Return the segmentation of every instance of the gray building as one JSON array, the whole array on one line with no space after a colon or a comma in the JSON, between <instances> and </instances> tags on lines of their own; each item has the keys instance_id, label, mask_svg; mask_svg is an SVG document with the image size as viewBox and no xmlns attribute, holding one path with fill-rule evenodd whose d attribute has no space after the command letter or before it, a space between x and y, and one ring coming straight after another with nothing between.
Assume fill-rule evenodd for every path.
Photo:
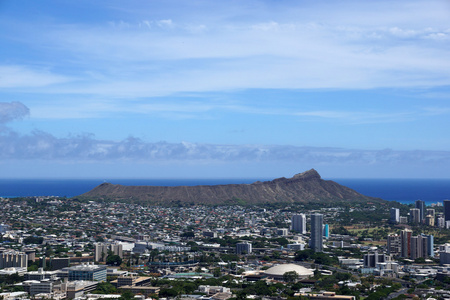
<instances>
[{"instance_id":1,"label":"gray building","mask_svg":"<svg viewBox=\"0 0 450 300\"><path fill-rule=\"evenodd\" d=\"M417 224L421 222L420 215L420 209L416 208L412 208L411 210L410 208L410 223L414 223Z\"/></svg>"},{"instance_id":2,"label":"gray building","mask_svg":"<svg viewBox=\"0 0 450 300\"><path fill-rule=\"evenodd\" d=\"M77 281L81 280L88 281L106 281L107 273L107 268L105 265L101 265L85 264L67 268L68 272L68 281Z\"/></svg>"},{"instance_id":3,"label":"gray building","mask_svg":"<svg viewBox=\"0 0 450 300\"><path fill-rule=\"evenodd\" d=\"M248 254L252 253L252 244L248 242L245 242L241 243L237 243L236 246L236 254Z\"/></svg>"},{"instance_id":4,"label":"gray building","mask_svg":"<svg viewBox=\"0 0 450 300\"><path fill-rule=\"evenodd\" d=\"M390 211L390 222L393 223L399 223L400 221L400 210L397 208L391 208Z\"/></svg>"},{"instance_id":5,"label":"gray building","mask_svg":"<svg viewBox=\"0 0 450 300\"><path fill-rule=\"evenodd\" d=\"M323 216L322 214L314 213L315 214L311 214L311 229L310 248L314 250L312 251L318 252L322 252L323 250Z\"/></svg>"},{"instance_id":6,"label":"gray building","mask_svg":"<svg viewBox=\"0 0 450 300\"><path fill-rule=\"evenodd\" d=\"M425 202L422 200L416 200L415 203L415 208L419 209L420 211L420 222L422 222L425 218L426 214L425 213Z\"/></svg>"},{"instance_id":7,"label":"gray building","mask_svg":"<svg viewBox=\"0 0 450 300\"><path fill-rule=\"evenodd\" d=\"M117 255L122 258L123 258L123 248L122 244L112 244L100 243L96 243L95 245L94 260L98 262L105 262L108 255L110 253Z\"/></svg>"},{"instance_id":8,"label":"gray building","mask_svg":"<svg viewBox=\"0 0 450 300\"><path fill-rule=\"evenodd\" d=\"M396 235L388 235L387 240L387 252L389 255L393 255L396 256L401 254L401 250L402 248L401 243L401 239L399 235L395 234Z\"/></svg>"},{"instance_id":9,"label":"gray building","mask_svg":"<svg viewBox=\"0 0 450 300\"><path fill-rule=\"evenodd\" d=\"M450 221L450 200L445 200L443 201L444 211L444 217L445 221Z\"/></svg>"},{"instance_id":10,"label":"gray building","mask_svg":"<svg viewBox=\"0 0 450 300\"><path fill-rule=\"evenodd\" d=\"M369 253L364 255L364 267L367 268L375 268L378 263L383 263L389 261L389 257L383 254L380 254L376 252L374 253Z\"/></svg>"},{"instance_id":11,"label":"gray building","mask_svg":"<svg viewBox=\"0 0 450 300\"><path fill-rule=\"evenodd\" d=\"M19 252L12 250L11 251L7 251L0 254L0 269L12 267L22 267L27 268L28 266L28 255L27 255L23 252Z\"/></svg>"},{"instance_id":12,"label":"gray building","mask_svg":"<svg viewBox=\"0 0 450 300\"><path fill-rule=\"evenodd\" d=\"M306 232L306 218L305 214L296 214L292 216L291 221L291 225L292 231L302 233L300 234L305 234Z\"/></svg>"}]
</instances>

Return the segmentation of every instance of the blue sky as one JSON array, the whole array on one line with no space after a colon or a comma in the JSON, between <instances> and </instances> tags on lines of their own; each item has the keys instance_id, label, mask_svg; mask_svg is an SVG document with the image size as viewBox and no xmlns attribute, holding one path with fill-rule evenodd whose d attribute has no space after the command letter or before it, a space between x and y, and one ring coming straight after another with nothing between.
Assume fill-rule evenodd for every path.
<instances>
[{"instance_id":1,"label":"blue sky","mask_svg":"<svg viewBox=\"0 0 450 300\"><path fill-rule=\"evenodd\" d=\"M314 167L325 178L450 178L450 3L446 1L267 1L84 1L26 1L0 0L0 177L89 178L209 178L247 177L260 178L289 177Z\"/></svg>"}]
</instances>

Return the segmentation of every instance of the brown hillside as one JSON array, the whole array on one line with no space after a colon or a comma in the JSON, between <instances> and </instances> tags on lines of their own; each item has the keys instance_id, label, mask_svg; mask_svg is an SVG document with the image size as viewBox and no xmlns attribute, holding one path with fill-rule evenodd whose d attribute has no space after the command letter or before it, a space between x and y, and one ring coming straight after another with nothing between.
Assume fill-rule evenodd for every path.
<instances>
[{"instance_id":1,"label":"brown hillside","mask_svg":"<svg viewBox=\"0 0 450 300\"><path fill-rule=\"evenodd\" d=\"M365 196L351 189L329 180L323 180L315 169L310 170L296 175L291 178L279 178L271 181L257 182L249 184L208 185L171 187L163 186L127 186L104 183L79 197L97 200L132 200L156 205L189 204L213 204L218 205L238 203L254 204L280 202L300 202L344 200L349 201L376 201L380 199Z\"/></svg>"}]
</instances>

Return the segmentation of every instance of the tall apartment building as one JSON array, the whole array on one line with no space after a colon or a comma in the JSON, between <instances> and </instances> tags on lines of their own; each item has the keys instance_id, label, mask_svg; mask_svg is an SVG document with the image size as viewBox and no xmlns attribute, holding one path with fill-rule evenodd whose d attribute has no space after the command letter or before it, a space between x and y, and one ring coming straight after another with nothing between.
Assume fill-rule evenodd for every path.
<instances>
[{"instance_id":1,"label":"tall apartment building","mask_svg":"<svg viewBox=\"0 0 450 300\"><path fill-rule=\"evenodd\" d=\"M252 253L252 244L248 242L245 242L241 243L237 243L236 246L236 254L248 254Z\"/></svg>"},{"instance_id":2,"label":"tall apartment building","mask_svg":"<svg viewBox=\"0 0 450 300\"><path fill-rule=\"evenodd\" d=\"M411 251L411 242L412 230L408 229L403 229L405 230L402 230L400 235L401 243L401 257L405 257L406 258L410 257Z\"/></svg>"},{"instance_id":3,"label":"tall apartment building","mask_svg":"<svg viewBox=\"0 0 450 300\"><path fill-rule=\"evenodd\" d=\"M410 250L411 248L410 257L413 261L414 260L418 258L422 258L427 256L428 251L427 246L428 248L428 244L425 237L421 236L411 236L410 243L411 243Z\"/></svg>"},{"instance_id":4,"label":"tall apartment building","mask_svg":"<svg viewBox=\"0 0 450 300\"><path fill-rule=\"evenodd\" d=\"M428 251L427 256L432 257L434 257L434 236L432 235L426 235L427 239L427 243L428 245L427 247Z\"/></svg>"},{"instance_id":5,"label":"tall apartment building","mask_svg":"<svg viewBox=\"0 0 450 300\"><path fill-rule=\"evenodd\" d=\"M323 250L323 216L322 214L314 213L315 214L311 214L311 231L310 244L310 248L315 252L322 252Z\"/></svg>"},{"instance_id":6,"label":"tall apartment building","mask_svg":"<svg viewBox=\"0 0 450 300\"><path fill-rule=\"evenodd\" d=\"M446 221L450 221L450 200L445 200L443 201L444 211L444 220Z\"/></svg>"},{"instance_id":7,"label":"tall apartment building","mask_svg":"<svg viewBox=\"0 0 450 300\"><path fill-rule=\"evenodd\" d=\"M95 245L94 260L98 262L105 262L108 255L110 251L114 254L119 256L119 257L123 258L123 248L122 244L112 244L100 243L96 243Z\"/></svg>"},{"instance_id":8,"label":"tall apartment building","mask_svg":"<svg viewBox=\"0 0 450 300\"><path fill-rule=\"evenodd\" d=\"M400 221L400 210L397 208L391 208L390 211L390 222L393 223L399 223Z\"/></svg>"},{"instance_id":9,"label":"tall apartment building","mask_svg":"<svg viewBox=\"0 0 450 300\"><path fill-rule=\"evenodd\" d=\"M434 216L430 215L427 215L425 218L425 224L428 226L434 227L435 225L435 220Z\"/></svg>"},{"instance_id":10,"label":"tall apartment building","mask_svg":"<svg viewBox=\"0 0 450 300\"><path fill-rule=\"evenodd\" d=\"M420 222L422 222L425 218L426 214L425 213L425 202L422 200L416 200L415 203L415 208L419 209L420 213Z\"/></svg>"},{"instance_id":11,"label":"tall apartment building","mask_svg":"<svg viewBox=\"0 0 450 300\"><path fill-rule=\"evenodd\" d=\"M411 210L410 208L410 223L414 223L417 224L421 222L420 215L420 209L416 208L412 208Z\"/></svg>"},{"instance_id":12,"label":"tall apartment building","mask_svg":"<svg viewBox=\"0 0 450 300\"><path fill-rule=\"evenodd\" d=\"M23 252L19 252L11 250L12 251L8 251L1 253L0 254L0 269L2 269L12 267L16 267L27 268L28 266L28 255Z\"/></svg>"},{"instance_id":13,"label":"tall apartment building","mask_svg":"<svg viewBox=\"0 0 450 300\"><path fill-rule=\"evenodd\" d=\"M408 257L413 260L419 258L434 257L434 239L432 235L424 235L424 234L416 236L412 236L412 231L408 229L401 231L402 257Z\"/></svg>"},{"instance_id":14,"label":"tall apartment building","mask_svg":"<svg viewBox=\"0 0 450 300\"><path fill-rule=\"evenodd\" d=\"M306 218L305 214L296 214L292 216L291 221L291 225L292 231L302 233L300 234L305 234L306 232Z\"/></svg>"},{"instance_id":15,"label":"tall apartment building","mask_svg":"<svg viewBox=\"0 0 450 300\"><path fill-rule=\"evenodd\" d=\"M435 215L435 209L429 208L430 209L426 209L426 212L425 216L429 216L429 215L433 217L435 217L436 213Z\"/></svg>"},{"instance_id":16,"label":"tall apartment building","mask_svg":"<svg viewBox=\"0 0 450 300\"><path fill-rule=\"evenodd\" d=\"M395 234L396 235L388 235L387 240L387 253L390 255L397 256L401 254L401 248L402 250L401 243L401 238L399 235Z\"/></svg>"}]
</instances>

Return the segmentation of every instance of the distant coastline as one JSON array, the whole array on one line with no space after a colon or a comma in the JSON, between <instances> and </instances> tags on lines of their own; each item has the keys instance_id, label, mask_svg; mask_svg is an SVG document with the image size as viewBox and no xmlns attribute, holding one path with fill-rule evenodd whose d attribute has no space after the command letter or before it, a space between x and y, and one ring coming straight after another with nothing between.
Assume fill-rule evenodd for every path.
<instances>
[{"instance_id":1,"label":"distant coastline","mask_svg":"<svg viewBox=\"0 0 450 300\"><path fill-rule=\"evenodd\" d=\"M98 185L104 182L126 185L157 185L155 186L202 185L233 184L245 183L248 184L258 181L271 180L266 178L258 178L252 179L248 178L240 179L232 178L234 179L109 179L105 180L97 179L0 179L0 196L7 197L48 196L58 196L73 197L89 191ZM418 199L424 200L429 205L437 202L441 202L445 199L450 199L450 179L345 179L333 178L328 180L332 180L338 183L353 189L367 196L377 197L391 201L397 201L405 204L412 203Z\"/></svg>"}]
</instances>

